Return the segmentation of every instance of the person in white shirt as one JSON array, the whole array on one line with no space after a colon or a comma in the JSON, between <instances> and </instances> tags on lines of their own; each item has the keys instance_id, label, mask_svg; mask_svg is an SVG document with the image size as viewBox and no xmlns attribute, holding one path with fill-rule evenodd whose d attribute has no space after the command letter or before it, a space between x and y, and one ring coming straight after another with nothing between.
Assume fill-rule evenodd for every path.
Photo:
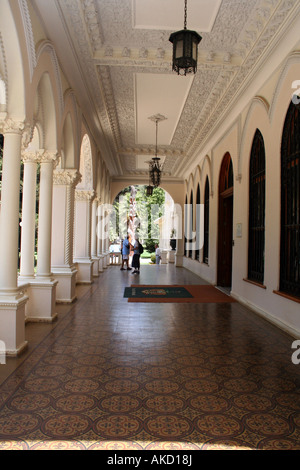
<instances>
[{"instance_id":1,"label":"person in white shirt","mask_svg":"<svg viewBox=\"0 0 300 470\"><path fill-rule=\"evenodd\" d=\"M158 245L156 243L155 248L156 264L160 264L161 256L161 251Z\"/></svg>"}]
</instances>

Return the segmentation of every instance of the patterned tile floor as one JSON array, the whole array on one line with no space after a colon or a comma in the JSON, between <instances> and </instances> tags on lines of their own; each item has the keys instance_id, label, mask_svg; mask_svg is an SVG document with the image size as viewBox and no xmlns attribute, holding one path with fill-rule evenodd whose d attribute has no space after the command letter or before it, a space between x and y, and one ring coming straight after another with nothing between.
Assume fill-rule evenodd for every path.
<instances>
[{"instance_id":1,"label":"patterned tile floor","mask_svg":"<svg viewBox=\"0 0 300 470\"><path fill-rule=\"evenodd\" d=\"M132 304L123 298L124 288L132 283L151 284L199 284L199 278L188 271L170 266L143 266L139 279L126 271L121 273L117 267L108 268L91 286L78 286L79 300L71 306L56 306L60 318L52 325L27 324L26 331L30 346L27 353L19 359L7 359L7 365L0 366L0 449L156 449L300 449L300 367L291 363L291 338L238 304Z\"/></svg>"}]
</instances>

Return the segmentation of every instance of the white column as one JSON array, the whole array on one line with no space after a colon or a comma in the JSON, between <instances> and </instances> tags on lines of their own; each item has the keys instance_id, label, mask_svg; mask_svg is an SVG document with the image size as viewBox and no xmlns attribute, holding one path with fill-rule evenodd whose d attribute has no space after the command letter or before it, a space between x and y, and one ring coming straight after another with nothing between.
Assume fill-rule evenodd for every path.
<instances>
[{"instance_id":1,"label":"white column","mask_svg":"<svg viewBox=\"0 0 300 470\"><path fill-rule=\"evenodd\" d=\"M52 221L52 203L53 181L53 170L58 161L58 154L42 150L38 150L40 165L40 183L39 206L38 236L37 272L34 282L30 283L30 294L27 309L28 310L27 317L30 321L39 322L51 322L55 320L57 316L55 312L56 298L56 287L58 282L53 277L51 270L51 243Z\"/></svg>"},{"instance_id":2,"label":"white column","mask_svg":"<svg viewBox=\"0 0 300 470\"><path fill-rule=\"evenodd\" d=\"M24 123L16 122L8 118L7 120L0 122L0 129L4 136L3 168L2 173L1 211L0 232L0 340L4 342L6 354L11 355L18 355L27 345L25 338L25 306L27 298L19 288L17 283L18 253L19 211L20 179L21 148L22 138L22 133L24 129Z\"/></svg>"},{"instance_id":3,"label":"white column","mask_svg":"<svg viewBox=\"0 0 300 470\"><path fill-rule=\"evenodd\" d=\"M53 166L57 159L57 154L53 154L45 151L41 154L40 165L41 163L40 174L40 185L39 208L38 239L38 249L37 272L37 277L42 277L51 278L51 237L52 229L51 231L52 219L52 203L53 181Z\"/></svg>"},{"instance_id":4,"label":"white column","mask_svg":"<svg viewBox=\"0 0 300 470\"><path fill-rule=\"evenodd\" d=\"M76 284L76 276L77 272L76 267L73 261L73 247L74 221L75 187L81 179L80 173L76 169L64 170L58 169L54 171L53 180L53 201L52 224L51 270L54 276L58 281L56 293L56 301L62 303L72 303L76 298L76 294L75 290Z\"/></svg>"},{"instance_id":5,"label":"white column","mask_svg":"<svg viewBox=\"0 0 300 470\"><path fill-rule=\"evenodd\" d=\"M99 273L103 272L103 257L102 248L103 244L102 237L102 227L101 208L101 203L99 198L98 202L97 211L97 256L99 259Z\"/></svg>"},{"instance_id":6,"label":"white column","mask_svg":"<svg viewBox=\"0 0 300 470\"><path fill-rule=\"evenodd\" d=\"M23 152L24 170L23 193L22 212L21 235L21 257L19 283L21 281L25 282L34 279L34 260L35 238L36 206L36 190L37 168L38 155L34 152Z\"/></svg>"},{"instance_id":7,"label":"white column","mask_svg":"<svg viewBox=\"0 0 300 470\"><path fill-rule=\"evenodd\" d=\"M89 284L93 282L93 262L91 258L91 221L92 201L94 198L94 191L76 190L75 193L75 227L74 260L77 264L78 273L77 276L77 283L82 283Z\"/></svg>"},{"instance_id":8,"label":"white column","mask_svg":"<svg viewBox=\"0 0 300 470\"><path fill-rule=\"evenodd\" d=\"M99 259L97 249L97 213L98 205L99 201L98 198L95 198L92 203L92 211L91 232L91 255L93 262L94 260L93 269L93 276L98 277L99 275Z\"/></svg>"}]
</instances>

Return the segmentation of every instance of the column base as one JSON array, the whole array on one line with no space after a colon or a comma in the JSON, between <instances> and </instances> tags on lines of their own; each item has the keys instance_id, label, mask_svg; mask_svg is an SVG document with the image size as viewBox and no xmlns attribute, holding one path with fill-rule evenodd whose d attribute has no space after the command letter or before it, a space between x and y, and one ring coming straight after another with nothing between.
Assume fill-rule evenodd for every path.
<instances>
[{"instance_id":1,"label":"column base","mask_svg":"<svg viewBox=\"0 0 300 470\"><path fill-rule=\"evenodd\" d=\"M183 265L183 255L178 255L176 252L175 259L175 263L176 267L182 267Z\"/></svg>"},{"instance_id":2,"label":"column base","mask_svg":"<svg viewBox=\"0 0 300 470\"><path fill-rule=\"evenodd\" d=\"M161 264L167 264L167 256L168 252L166 251L162 251L161 254Z\"/></svg>"},{"instance_id":3,"label":"column base","mask_svg":"<svg viewBox=\"0 0 300 470\"><path fill-rule=\"evenodd\" d=\"M76 262L77 270L77 274L76 283L79 284L92 284L93 282L93 266L94 262L90 259L74 259L75 264Z\"/></svg>"},{"instance_id":4,"label":"column base","mask_svg":"<svg viewBox=\"0 0 300 470\"><path fill-rule=\"evenodd\" d=\"M28 344L25 338L25 306L28 300L28 296L23 296L19 298L15 299L11 296L7 295L0 295L0 341L4 348L5 355L15 357L21 354L26 349Z\"/></svg>"},{"instance_id":5,"label":"column base","mask_svg":"<svg viewBox=\"0 0 300 470\"><path fill-rule=\"evenodd\" d=\"M176 251L174 250L172 250L168 252L168 262L171 263L175 263L175 257Z\"/></svg>"},{"instance_id":6,"label":"column base","mask_svg":"<svg viewBox=\"0 0 300 470\"><path fill-rule=\"evenodd\" d=\"M58 282L56 289L56 303L63 303L68 304L72 303L77 299L76 294L76 281L77 269L73 264L72 266L59 267L55 266L52 267L52 272L55 278Z\"/></svg>"},{"instance_id":7,"label":"column base","mask_svg":"<svg viewBox=\"0 0 300 470\"><path fill-rule=\"evenodd\" d=\"M104 269L103 266L103 255L99 255L99 273L102 273Z\"/></svg>"},{"instance_id":8,"label":"column base","mask_svg":"<svg viewBox=\"0 0 300 470\"><path fill-rule=\"evenodd\" d=\"M97 257L92 257L92 261L94 262L93 267L93 276L95 277L99 277L99 258Z\"/></svg>"},{"instance_id":9,"label":"column base","mask_svg":"<svg viewBox=\"0 0 300 470\"><path fill-rule=\"evenodd\" d=\"M27 308L27 313L26 320L32 322L40 322L51 323L57 319L57 313L55 313L56 299L56 289L58 281L51 278L36 278L34 281L30 282L28 289L29 297Z\"/></svg>"}]
</instances>

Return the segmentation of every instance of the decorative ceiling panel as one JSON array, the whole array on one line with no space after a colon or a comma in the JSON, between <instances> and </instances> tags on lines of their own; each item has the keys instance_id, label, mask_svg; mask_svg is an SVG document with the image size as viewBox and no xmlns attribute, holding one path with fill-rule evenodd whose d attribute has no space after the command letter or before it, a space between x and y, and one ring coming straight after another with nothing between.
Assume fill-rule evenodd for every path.
<instances>
[{"instance_id":1,"label":"decorative ceiling panel","mask_svg":"<svg viewBox=\"0 0 300 470\"><path fill-rule=\"evenodd\" d=\"M179 100L178 109L166 112L167 105L178 98L176 91L171 91L160 98L161 108L154 111L150 105L153 101L148 96L153 92L145 87L145 94L135 88L136 77L153 78L153 85L169 75L172 80L181 80L186 77L179 77L171 71L172 46L169 41L170 29L149 29L134 28L135 21L140 27L143 20L140 9L136 12L133 7L142 5L144 0L95 0L30 0L44 22L45 29L56 48L62 68L67 63L69 68L64 71L79 100L93 135L103 152L103 157L112 176L140 175L142 170L136 164L136 155L155 155L154 132L150 125L147 133L140 134L141 124L139 119L159 113L173 121L172 138L160 145L159 154L165 155L164 172L169 176L181 178L212 133L225 112L232 106L237 95L241 93L262 59L276 41L277 36L299 10L299 2L295 0L216 0L210 13L204 3L211 0L190 0L212 15L206 18L206 28L209 32L196 30L202 37L199 47L198 69L190 86ZM176 13L183 16L184 0L147 0L147 4L160 18L159 9L172 2L169 21L176 23ZM196 23L200 20L195 12L193 19ZM56 21L59 14L61 25Z\"/></svg>"}]
</instances>

